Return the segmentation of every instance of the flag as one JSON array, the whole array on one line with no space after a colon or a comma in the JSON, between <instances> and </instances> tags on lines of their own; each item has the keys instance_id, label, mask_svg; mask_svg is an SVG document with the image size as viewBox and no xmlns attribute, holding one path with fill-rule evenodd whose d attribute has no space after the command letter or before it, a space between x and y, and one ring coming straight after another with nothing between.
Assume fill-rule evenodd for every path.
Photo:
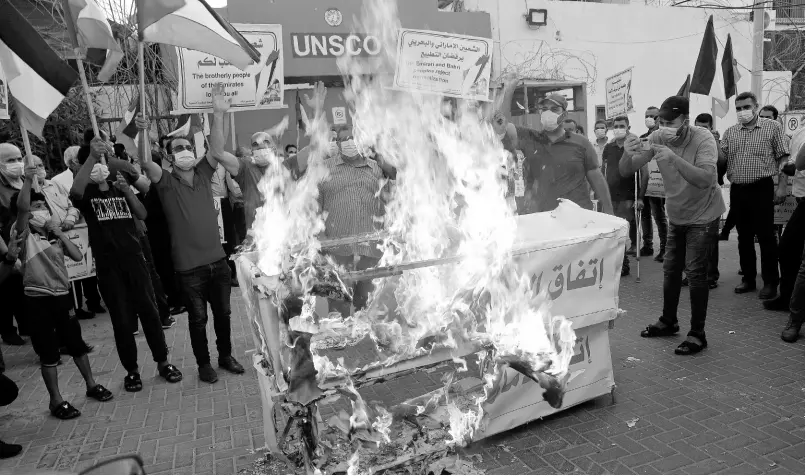
<instances>
[{"instance_id":1,"label":"flag","mask_svg":"<svg viewBox=\"0 0 806 476\"><path fill-rule=\"evenodd\" d=\"M138 29L140 40L177 46L196 50L213 55L226 61L243 70L251 64L260 61L260 53L235 28L222 18L203 0L136 0Z\"/></svg>"},{"instance_id":2,"label":"flag","mask_svg":"<svg viewBox=\"0 0 806 476\"><path fill-rule=\"evenodd\" d=\"M0 63L5 75L8 89L11 94L22 124L27 130L41 138L44 125L48 117L61 103L78 77L78 73L59 57L20 12L9 1L0 1Z\"/></svg>"},{"instance_id":3,"label":"flag","mask_svg":"<svg viewBox=\"0 0 806 476\"><path fill-rule=\"evenodd\" d=\"M137 136L139 135L139 131L136 126L135 121L136 114L140 112L140 106L139 95L133 97L126 111L116 134L118 137L125 136L130 138L136 143Z\"/></svg>"},{"instance_id":4,"label":"flag","mask_svg":"<svg viewBox=\"0 0 806 476\"><path fill-rule=\"evenodd\" d=\"M709 95L716 73L716 65L718 50L714 29L713 18L712 14L708 21L690 85L690 93Z\"/></svg>"},{"instance_id":5,"label":"flag","mask_svg":"<svg viewBox=\"0 0 806 476\"><path fill-rule=\"evenodd\" d=\"M189 137L197 132L204 130L204 123L202 117L198 114L183 114L177 119L178 128L167 135L170 137Z\"/></svg>"},{"instance_id":6,"label":"flag","mask_svg":"<svg viewBox=\"0 0 806 476\"><path fill-rule=\"evenodd\" d=\"M737 93L737 85L741 77L738 68L738 63L733 55L732 41L729 33L728 35L721 64L724 86L725 98L728 99Z\"/></svg>"},{"instance_id":7,"label":"flag","mask_svg":"<svg viewBox=\"0 0 806 476\"><path fill-rule=\"evenodd\" d=\"M684 83L679 90L676 95L677 96L682 96L688 98L690 94L691 75L687 75L687 77Z\"/></svg>"},{"instance_id":8,"label":"flag","mask_svg":"<svg viewBox=\"0 0 806 476\"><path fill-rule=\"evenodd\" d=\"M715 115L721 118L726 117L729 111L730 107L728 100L723 100L712 97L712 109Z\"/></svg>"},{"instance_id":9,"label":"flag","mask_svg":"<svg viewBox=\"0 0 806 476\"><path fill-rule=\"evenodd\" d=\"M107 82L115 72L124 55L120 46L114 37L109 23L103 10L96 4L95 0L66 0L69 10L69 18L66 14L68 32L77 38L77 42L81 47L102 50L106 50L105 57L102 68L98 75L98 81Z\"/></svg>"}]
</instances>

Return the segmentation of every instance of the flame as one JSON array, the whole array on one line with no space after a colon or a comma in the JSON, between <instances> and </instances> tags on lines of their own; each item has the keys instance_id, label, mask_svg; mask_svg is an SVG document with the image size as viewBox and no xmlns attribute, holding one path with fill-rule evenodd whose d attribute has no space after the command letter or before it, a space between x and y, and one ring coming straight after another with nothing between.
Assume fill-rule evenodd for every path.
<instances>
[{"instance_id":1,"label":"flame","mask_svg":"<svg viewBox=\"0 0 806 476\"><path fill-rule=\"evenodd\" d=\"M347 473L349 475L354 475L358 474L359 468L358 469L359 459L359 451L357 450L349 457Z\"/></svg>"},{"instance_id":2,"label":"flame","mask_svg":"<svg viewBox=\"0 0 806 476\"><path fill-rule=\"evenodd\" d=\"M375 407L377 414L376 419L372 424L372 428L379 433L380 433L383 439L387 443L391 443L390 435L390 429L393 422L393 416L385 408L378 406Z\"/></svg>"}]
</instances>

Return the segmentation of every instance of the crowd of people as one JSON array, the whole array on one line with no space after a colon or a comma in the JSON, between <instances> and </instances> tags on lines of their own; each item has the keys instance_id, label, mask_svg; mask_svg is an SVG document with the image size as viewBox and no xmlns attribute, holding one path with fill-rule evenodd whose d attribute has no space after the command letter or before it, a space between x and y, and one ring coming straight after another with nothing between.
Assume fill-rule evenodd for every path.
<instances>
[{"instance_id":1,"label":"crowd of people","mask_svg":"<svg viewBox=\"0 0 806 476\"><path fill-rule=\"evenodd\" d=\"M27 163L17 145L0 143L0 297L0 334L7 345L26 345L23 336L30 336L49 396L49 410L54 417L65 420L79 417L81 412L62 397L57 378L62 354L71 356L86 382L86 397L105 402L114 394L95 381L79 322L108 311L127 392L143 390L135 336L142 330L159 376L171 384L183 380L183 372L171 363L164 332L176 323L174 316L187 312L190 340L201 382L217 382L207 338L208 304L212 311L218 368L240 375L245 370L232 354L230 295L238 281L230 256L251 239L250 231L264 199L259 185L266 173L284 173L294 181L306 173L311 150L290 144L281 149L273 132L253 133L249 145L231 153L225 150L230 102L220 84L212 89L214 111L206 152L198 156L194 142L180 135L162 137L146 150L128 150L88 128L81 143L64 151L65 171L49 179L40 158ZM553 210L561 198L623 218L631 224L621 275L630 275L630 256L652 256L664 265L663 306L660 318L640 332L645 338L678 334L678 305L682 288L688 285L691 302L691 330L675 352L689 356L707 347L705 324L710 289L717 287L719 224L726 209L720 189L724 175L731 184L731 215L738 231L742 279L736 293L755 291L757 272L754 239L760 244L763 287L759 295L768 310L790 310L790 320L781 338L795 342L803 322L804 269L803 264L803 128L789 142L770 107L760 109L753 94L743 93L735 100L739 122L719 138L710 115L701 113L691 124L688 98L673 96L646 110L643 135L636 135L626 115L595 123L593 142L585 138L579 125L568 117L568 101L555 93L539 100L540 130L514 126L500 111L491 116L492 129L510 155L507 193L518 214ZM377 231L388 194L378 193L378 182L395 180L397 171L379 155L359 148L349 126L333 128L325 162L330 178L319 184L319 207L326 215L324 238L331 239ZM350 269L361 270L375 266L381 256L377 246L369 241L327 250L336 262ZM70 281L65 258L80 262L85 254L68 235L75 226L86 226L95 266L95 277ZM775 204L786 198L786 178L794 174L797 208L778 243L773 217ZM647 196L650 162L655 163L663 180L665 197ZM14 400L16 385L5 376L0 357L0 405ZM306 102L321 121L326 90L320 82ZM371 282L354 283L354 307L364 306L372 289ZM135 122L141 135L149 134L150 120L138 113ZM0 458L16 455L22 448L0 442ZM330 301L331 310L347 314L344 302ZM224 240L220 235L216 202L220 202ZM653 219L661 245L655 255Z\"/></svg>"}]
</instances>

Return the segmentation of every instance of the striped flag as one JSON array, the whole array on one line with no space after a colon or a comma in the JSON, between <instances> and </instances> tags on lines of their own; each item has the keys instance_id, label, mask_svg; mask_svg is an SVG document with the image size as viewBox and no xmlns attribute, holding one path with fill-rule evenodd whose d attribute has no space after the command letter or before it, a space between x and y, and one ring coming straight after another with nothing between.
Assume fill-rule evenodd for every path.
<instances>
[{"instance_id":1,"label":"striped flag","mask_svg":"<svg viewBox=\"0 0 806 476\"><path fill-rule=\"evenodd\" d=\"M690 94L691 75L689 74L686 79L684 83L679 90L676 95L676 96L680 96L684 97L689 98Z\"/></svg>"},{"instance_id":2,"label":"striped flag","mask_svg":"<svg viewBox=\"0 0 806 476\"><path fill-rule=\"evenodd\" d=\"M135 122L135 118L138 112L140 112L140 106L139 95L133 97L131 102L124 115L123 119L120 124L116 134L120 139L120 136L125 136L131 138L136 144L137 136L139 135L139 131L136 126Z\"/></svg>"},{"instance_id":3,"label":"striped flag","mask_svg":"<svg viewBox=\"0 0 806 476\"><path fill-rule=\"evenodd\" d=\"M184 114L179 116L177 123L179 127L167 135L170 137L189 137L197 132L204 131L204 120L200 114Z\"/></svg>"},{"instance_id":4,"label":"striped flag","mask_svg":"<svg viewBox=\"0 0 806 476\"><path fill-rule=\"evenodd\" d=\"M160 43L192 49L213 55L226 61L243 70L251 64L260 61L260 53L235 28L222 18L203 0L136 0L139 37L141 41Z\"/></svg>"},{"instance_id":5,"label":"striped flag","mask_svg":"<svg viewBox=\"0 0 806 476\"><path fill-rule=\"evenodd\" d=\"M98 81L107 82L115 72L124 55L120 46L114 37L109 23L103 10L96 4L95 0L66 0L72 21L67 21L68 31L77 38L79 45L84 48L106 50L105 57L102 68L98 75Z\"/></svg>"},{"instance_id":6,"label":"striped flag","mask_svg":"<svg viewBox=\"0 0 806 476\"><path fill-rule=\"evenodd\" d=\"M706 95L709 95L716 73L716 63L718 51L717 42L714 29L713 15L711 15L708 20L698 57L693 74L691 78L690 93Z\"/></svg>"},{"instance_id":7,"label":"striped flag","mask_svg":"<svg viewBox=\"0 0 806 476\"><path fill-rule=\"evenodd\" d=\"M44 125L48 117L61 103L78 77L78 73L59 57L20 12L9 1L0 1L0 61L16 108L22 124L27 130L41 138Z\"/></svg>"},{"instance_id":8,"label":"striped flag","mask_svg":"<svg viewBox=\"0 0 806 476\"><path fill-rule=\"evenodd\" d=\"M729 33L728 35L721 63L723 78L725 98L728 99L737 93L737 85L741 77L738 68L738 64L733 54L732 41Z\"/></svg>"}]
</instances>

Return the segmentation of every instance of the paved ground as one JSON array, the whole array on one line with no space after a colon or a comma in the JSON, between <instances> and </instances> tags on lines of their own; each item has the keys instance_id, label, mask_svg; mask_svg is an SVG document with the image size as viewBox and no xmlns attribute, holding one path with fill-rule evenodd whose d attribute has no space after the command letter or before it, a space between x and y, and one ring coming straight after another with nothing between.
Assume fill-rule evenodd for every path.
<instances>
[{"instance_id":1,"label":"paved ground","mask_svg":"<svg viewBox=\"0 0 806 476\"><path fill-rule=\"evenodd\" d=\"M739 282L735 235L721 245L721 285L711 296L707 328L709 348L695 358L674 356L673 350L682 338L648 340L638 337L639 330L659 316L661 301L661 265L644 259L641 284L635 284L634 275L621 281L621 307L628 311L611 332L613 366L618 387L615 406L607 396L474 445L466 451L482 455L481 467L489 473L668 474L736 473L804 474L804 343L786 344L778 338L787 314L764 312L755 296L736 296L731 289ZM90 358L98 380L112 390L116 399L103 404L85 400L82 379L69 359L59 369L63 394L85 414L77 420L63 423L47 415L47 397L31 347L3 347L9 376L21 386L20 399L0 412L0 439L25 445L22 456L0 462L1 473L77 472L98 460L117 454L137 452L145 459L147 473L233 473L250 466L261 453L254 450L264 445L259 390L249 372L244 376L221 375L221 380L213 386L198 382L184 320L182 315L178 326L166 332L174 363L186 372L186 380L174 386L155 379L155 365L147 361L145 340L138 336L145 387L140 394L127 394L122 387L123 373L115 351L108 316L83 323L86 340L97 347ZM233 293L235 354L246 364L245 352L254 346L239 293ZM395 387L374 389L379 394L402 391L417 396L436 384L413 376ZM685 292L680 317L686 316L689 308ZM626 422L637 418L632 428Z\"/></svg>"}]
</instances>

